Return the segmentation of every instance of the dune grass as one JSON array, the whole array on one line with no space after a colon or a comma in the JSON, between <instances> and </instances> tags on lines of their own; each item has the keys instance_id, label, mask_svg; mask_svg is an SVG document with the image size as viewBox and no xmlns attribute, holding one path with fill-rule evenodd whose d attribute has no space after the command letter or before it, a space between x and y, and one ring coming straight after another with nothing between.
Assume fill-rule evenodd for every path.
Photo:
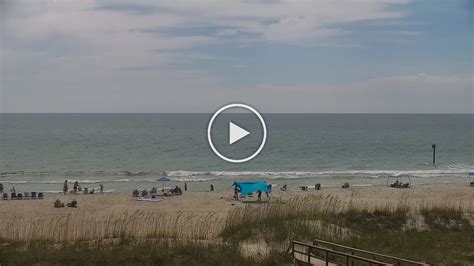
<instances>
[{"instance_id":1,"label":"dune grass","mask_svg":"<svg viewBox=\"0 0 474 266\"><path fill-rule=\"evenodd\" d=\"M27 246L17 244L0 249L0 265L7 265L11 264L24 265L49 265L53 264L58 265L240 265L276 265L289 262L287 257L275 253L270 256L262 258L258 257L243 257L238 246L226 244L210 245L197 242L175 241L163 241L159 242L145 241L140 243L122 242L112 245L68 244L57 247L43 243L31 243Z\"/></svg>"},{"instance_id":2,"label":"dune grass","mask_svg":"<svg viewBox=\"0 0 474 266\"><path fill-rule=\"evenodd\" d=\"M419 211L412 211L405 202L400 202L396 205L373 208L369 206L355 206L351 204L344 205L336 198L309 197L295 199L285 202L277 202L256 208L248 207L232 210L221 234L224 239L231 242L238 242L253 239L264 239L269 245L277 247L294 239L310 241L320 239L384 254L435 264L457 264L464 265L474 263L474 228L461 209L446 204L444 207L430 206L420 207Z\"/></svg>"},{"instance_id":3,"label":"dune grass","mask_svg":"<svg viewBox=\"0 0 474 266\"><path fill-rule=\"evenodd\" d=\"M200 215L196 215L188 213L179 212L172 215L165 215L156 212L139 210L134 212L120 212L105 216L98 216L93 213L81 212L64 216L51 216L27 218L20 216L13 216L8 219L0 220L0 239L10 242L49 241L58 243L65 242L73 242L103 239L126 238L130 239L137 238L162 238L185 239L191 240L200 239L211 239L217 237L223 219L212 213Z\"/></svg>"},{"instance_id":4,"label":"dune grass","mask_svg":"<svg viewBox=\"0 0 474 266\"><path fill-rule=\"evenodd\" d=\"M314 196L277 200L267 204L249 204L233 208L224 219L214 214L194 215L187 213L178 213L171 216L164 216L150 211L124 212L102 217L84 213L60 217L38 217L34 222L18 217L0 223L0 238L7 244L0 247L0 265L12 263L17 264L122 264L211 265L280 265L290 263L291 259L285 251L291 240L311 241L320 239L367 250L433 264L452 265L474 264L474 229L471 209L451 203L435 204L431 202L414 206L403 200L393 203L376 205L357 201L353 198L342 200L336 196ZM269 250L266 257L260 254L248 255L242 249L242 244L248 242L262 242Z\"/></svg>"}]
</instances>

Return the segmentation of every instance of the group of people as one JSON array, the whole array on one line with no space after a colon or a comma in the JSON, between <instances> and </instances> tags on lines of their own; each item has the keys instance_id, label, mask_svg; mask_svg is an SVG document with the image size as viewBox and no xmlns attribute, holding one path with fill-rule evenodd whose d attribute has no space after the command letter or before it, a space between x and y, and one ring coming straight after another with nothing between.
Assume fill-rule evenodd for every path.
<instances>
[{"instance_id":1,"label":"group of people","mask_svg":"<svg viewBox=\"0 0 474 266\"><path fill-rule=\"evenodd\" d=\"M138 197L140 196L146 198L150 197L153 198L157 195L157 191L158 191L156 187L151 188L150 190L144 189L140 191L138 189L134 189L132 193L133 198L134 197ZM176 187L169 189L166 193L163 189L162 191L164 196L171 195L181 195L183 194L182 189L178 186L174 186ZM187 187L185 184L185 189L186 191Z\"/></svg>"},{"instance_id":2,"label":"group of people","mask_svg":"<svg viewBox=\"0 0 474 266\"><path fill-rule=\"evenodd\" d=\"M234 193L233 197L235 200L239 200L239 195L241 192L240 188L236 185L234 187ZM267 197L268 200L270 197L268 190L269 191L271 192L272 188L272 184L269 184L267 185L268 191L264 191ZM262 200L261 195L262 197L262 190L258 190L256 191L257 195L257 201L261 201Z\"/></svg>"},{"instance_id":3,"label":"group of people","mask_svg":"<svg viewBox=\"0 0 474 266\"><path fill-rule=\"evenodd\" d=\"M60 208L65 207L65 204L58 199L56 199L56 201L54 203L54 207L56 208ZM67 208L68 207L76 208L77 206L77 202L75 199L73 200L69 203L66 204Z\"/></svg>"},{"instance_id":4,"label":"group of people","mask_svg":"<svg viewBox=\"0 0 474 266\"><path fill-rule=\"evenodd\" d=\"M75 181L73 185L73 189L70 193L77 194L78 191L79 192L83 191L83 190L78 181ZM69 190L68 181L69 180L65 180L63 186L63 192L65 196ZM84 189L84 194L94 194L95 190L94 188L90 191L88 191L88 187ZM103 193L104 191L104 186L105 185L101 184L99 186L100 193Z\"/></svg>"},{"instance_id":5,"label":"group of people","mask_svg":"<svg viewBox=\"0 0 474 266\"><path fill-rule=\"evenodd\" d=\"M408 182L404 183L400 181L397 179L394 183L390 184L390 187L399 188L409 188L410 186L410 184Z\"/></svg>"},{"instance_id":6,"label":"group of people","mask_svg":"<svg viewBox=\"0 0 474 266\"><path fill-rule=\"evenodd\" d=\"M4 186L1 182L0 185L0 194L4 192ZM10 189L11 194L12 193L16 193L16 190L14 186Z\"/></svg>"},{"instance_id":7,"label":"group of people","mask_svg":"<svg viewBox=\"0 0 474 266\"><path fill-rule=\"evenodd\" d=\"M315 190L319 190L321 189L321 185L320 183L316 183L314 187ZM306 191L307 191L309 187L307 186L301 186L301 190ZM287 189L287 185L284 185L281 189L282 191L286 191Z\"/></svg>"}]
</instances>

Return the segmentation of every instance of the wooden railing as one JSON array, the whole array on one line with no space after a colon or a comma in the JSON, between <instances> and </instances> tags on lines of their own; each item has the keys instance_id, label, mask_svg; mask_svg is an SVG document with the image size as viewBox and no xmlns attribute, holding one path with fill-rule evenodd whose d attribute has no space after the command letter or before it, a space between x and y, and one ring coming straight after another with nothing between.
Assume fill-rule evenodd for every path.
<instances>
[{"instance_id":1,"label":"wooden railing","mask_svg":"<svg viewBox=\"0 0 474 266\"><path fill-rule=\"evenodd\" d=\"M368 251L342 245L326 241L320 240L315 240L313 243L314 246L323 247L336 251L347 253L352 255L356 255L361 257L370 258L374 260L381 261L395 265L400 266L423 266L427 265L427 264L396 257L386 255L378 253Z\"/></svg>"},{"instance_id":2,"label":"wooden railing","mask_svg":"<svg viewBox=\"0 0 474 266\"><path fill-rule=\"evenodd\" d=\"M316 264L319 262L325 262L325 266L332 265L359 265L379 266L393 265L388 263L383 262L346 253L337 251L331 249L313 245L311 243L307 243L298 241L292 241L291 248L291 253L294 258L301 262L305 262L309 265Z\"/></svg>"}]
</instances>

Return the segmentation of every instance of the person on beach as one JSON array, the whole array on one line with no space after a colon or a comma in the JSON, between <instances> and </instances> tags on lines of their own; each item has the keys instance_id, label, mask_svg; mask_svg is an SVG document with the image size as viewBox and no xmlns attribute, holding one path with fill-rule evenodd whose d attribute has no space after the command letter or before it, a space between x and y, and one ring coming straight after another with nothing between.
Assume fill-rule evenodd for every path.
<instances>
[{"instance_id":1,"label":"person on beach","mask_svg":"<svg viewBox=\"0 0 474 266\"><path fill-rule=\"evenodd\" d=\"M267 187L269 191L266 191L265 193L267 197L267 199L271 198L269 196L269 194L272 190L272 184L268 184Z\"/></svg>"},{"instance_id":2,"label":"person on beach","mask_svg":"<svg viewBox=\"0 0 474 266\"><path fill-rule=\"evenodd\" d=\"M16 193L16 191L15 187L12 187L10 190L11 193Z\"/></svg>"},{"instance_id":3,"label":"person on beach","mask_svg":"<svg viewBox=\"0 0 474 266\"><path fill-rule=\"evenodd\" d=\"M78 181L75 181L74 185L73 186L74 194L76 194L77 193L79 184Z\"/></svg>"},{"instance_id":4,"label":"person on beach","mask_svg":"<svg viewBox=\"0 0 474 266\"><path fill-rule=\"evenodd\" d=\"M315 186L315 190L320 190L321 188L321 184L320 183L316 183Z\"/></svg>"},{"instance_id":5,"label":"person on beach","mask_svg":"<svg viewBox=\"0 0 474 266\"><path fill-rule=\"evenodd\" d=\"M240 199L239 198L239 193L240 191L238 187L236 185L234 189L234 194L233 198L236 200Z\"/></svg>"},{"instance_id":6,"label":"person on beach","mask_svg":"<svg viewBox=\"0 0 474 266\"><path fill-rule=\"evenodd\" d=\"M187 191L187 183L185 182L184 186L184 190Z\"/></svg>"},{"instance_id":7,"label":"person on beach","mask_svg":"<svg viewBox=\"0 0 474 266\"><path fill-rule=\"evenodd\" d=\"M104 185L102 184L100 184L100 193L103 193L104 191Z\"/></svg>"},{"instance_id":8,"label":"person on beach","mask_svg":"<svg viewBox=\"0 0 474 266\"><path fill-rule=\"evenodd\" d=\"M132 193L133 197L138 197L140 193L138 190L139 189L135 189L135 191L134 189Z\"/></svg>"},{"instance_id":9,"label":"person on beach","mask_svg":"<svg viewBox=\"0 0 474 266\"><path fill-rule=\"evenodd\" d=\"M68 182L66 179L64 182L63 189L64 195L66 195L68 190Z\"/></svg>"},{"instance_id":10,"label":"person on beach","mask_svg":"<svg viewBox=\"0 0 474 266\"><path fill-rule=\"evenodd\" d=\"M3 185L4 184L0 183L0 193L3 193L4 189Z\"/></svg>"},{"instance_id":11,"label":"person on beach","mask_svg":"<svg viewBox=\"0 0 474 266\"><path fill-rule=\"evenodd\" d=\"M59 208L64 207L64 203L63 203L58 199L56 199L55 203L54 201L54 206L55 208Z\"/></svg>"},{"instance_id":12,"label":"person on beach","mask_svg":"<svg viewBox=\"0 0 474 266\"><path fill-rule=\"evenodd\" d=\"M261 196L262 192L263 191L259 190L257 192L257 198L258 196L257 200L260 201L261 201Z\"/></svg>"},{"instance_id":13,"label":"person on beach","mask_svg":"<svg viewBox=\"0 0 474 266\"><path fill-rule=\"evenodd\" d=\"M214 191L214 187L212 183L210 186L210 191Z\"/></svg>"},{"instance_id":14,"label":"person on beach","mask_svg":"<svg viewBox=\"0 0 474 266\"><path fill-rule=\"evenodd\" d=\"M67 207L77 208L77 202L75 199L69 203L67 203ZM63 205L64 207L64 204Z\"/></svg>"}]
</instances>

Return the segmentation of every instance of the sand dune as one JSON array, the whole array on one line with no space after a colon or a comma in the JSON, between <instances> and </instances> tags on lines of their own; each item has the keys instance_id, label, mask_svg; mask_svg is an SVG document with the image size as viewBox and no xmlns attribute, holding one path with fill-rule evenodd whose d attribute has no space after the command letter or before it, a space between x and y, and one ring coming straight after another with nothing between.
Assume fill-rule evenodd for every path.
<instances>
[{"instance_id":1,"label":"sand dune","mask_svg":"<svg viewBox=\"0 0 474 266\"><path fill-rule=\"evenodd\" d=\"M232 191L224 192L188 192L181 196L165 197L161 202L143 202L135 201L130 194L116 193L88 195L48 195L42 200L16 200L0 201L0 238L7 241L49 240L54 241L72 241L124 237L162 237L204 239L214 239L218 237L229 210L245 205L258 206L258 204L245 204L256 200L252 198L236 201L232 199ZM423 207L444 206L458 207L472 217L474 213L474 188L458 185L432 185L403 189L383 187L360 187L347 189L329 188L318 191L310 189L306 191L291 190L284 192L276 189L271 196L268 204L296 197L317 196L320 198L329 197L338 199L338 206L343 209L349 206L360 208L371 208L404 205L415 211ZM54 208L53 204L57 197L65 203L74 199L78 200L78 208Z\"/></svg>"}]
</instances>

